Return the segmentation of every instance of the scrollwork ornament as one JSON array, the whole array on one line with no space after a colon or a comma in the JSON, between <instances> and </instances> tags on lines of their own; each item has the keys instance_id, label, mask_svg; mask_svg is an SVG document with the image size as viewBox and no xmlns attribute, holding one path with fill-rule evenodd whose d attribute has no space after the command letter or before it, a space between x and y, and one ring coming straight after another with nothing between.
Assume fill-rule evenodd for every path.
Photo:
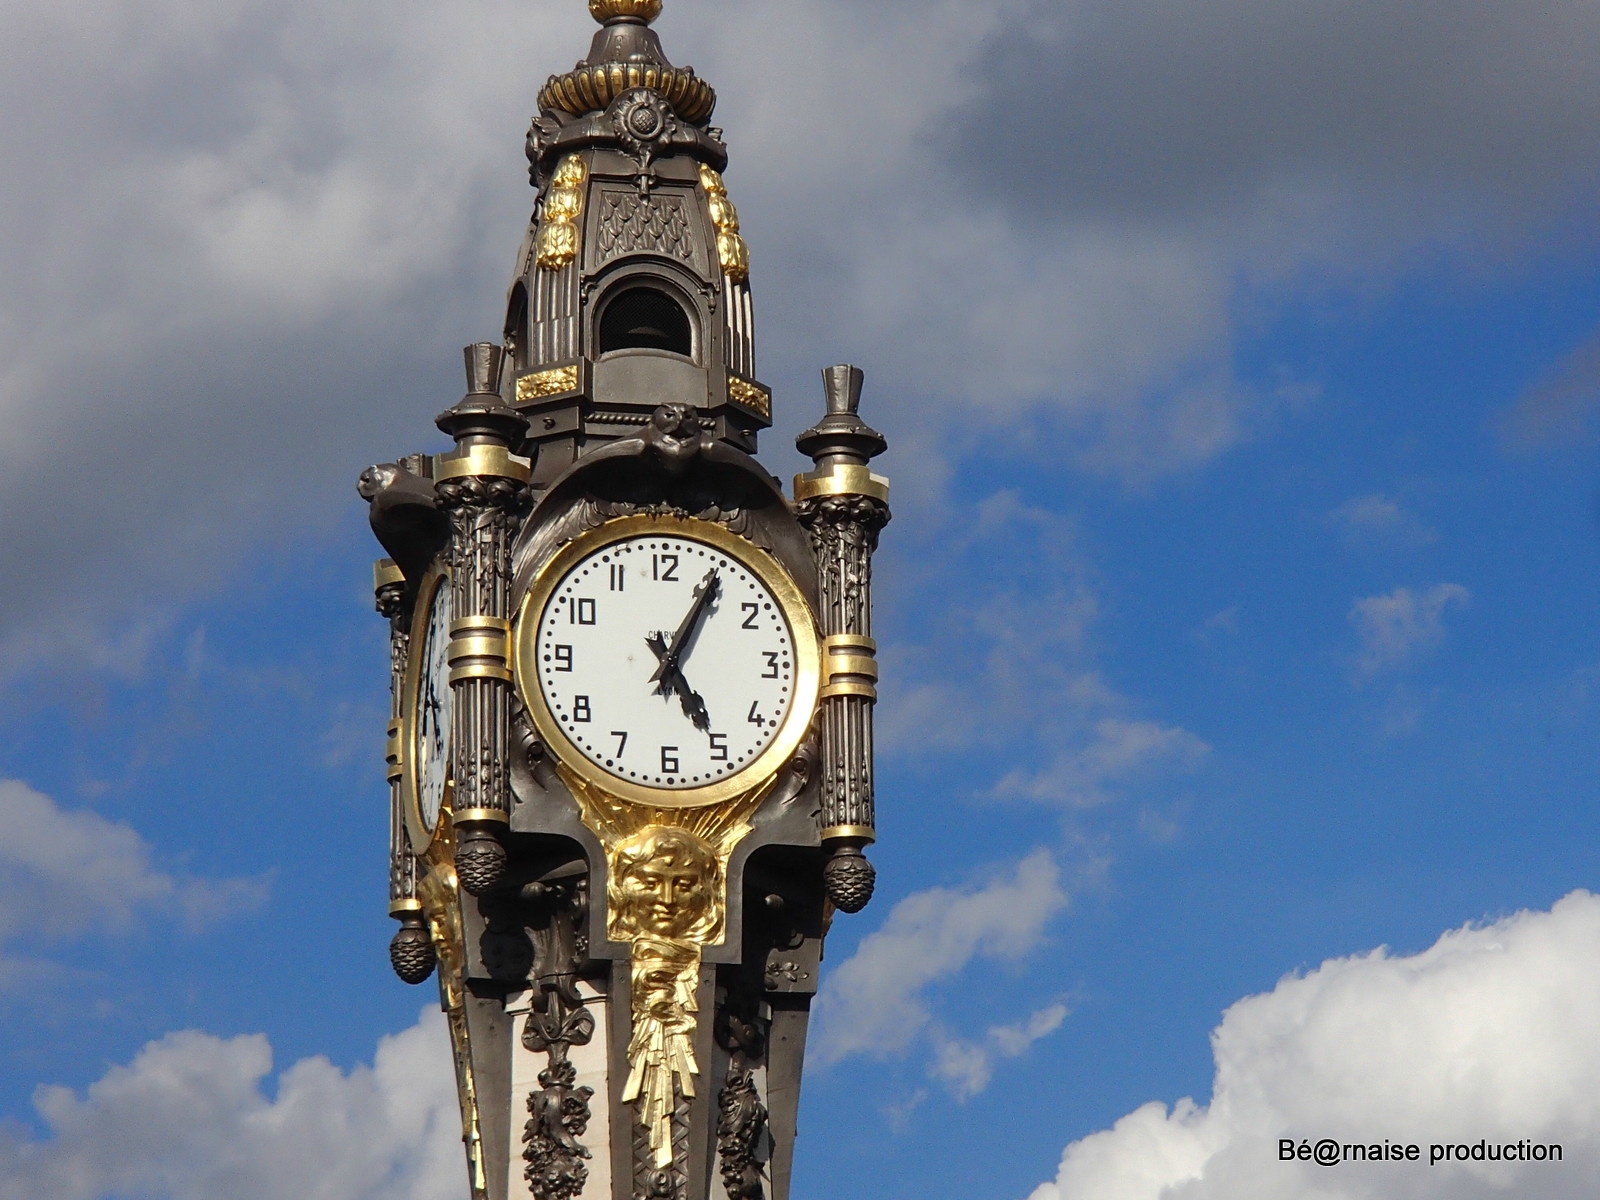
<instances>
[{"instance_id":1,"label":"scrollwork ornament","mask_svg":"<svg viewBox=\"0 0 1600 1200\"><path fill-rule=\"evenodd\" d=\"M752 1072L747 1066L739 1065L736 1056L719 1096L718 1147L723 1185L730 1200L765 1200L762 1168L759 1153L767 1133L768 1113L758 1094Z\"/></svg>"},{"instance_id":2,"label":"scrollwork ornament","mask_svg":"<svg viewBox=\"0 0 1600 1200\"><path fill-rule=\"evenodd\" d=\"M593 1155L579 1140L586 1131L591 1116L590 1105L593 1088L576 1086L576 1069L565 1057L557 1058L553 1051L551 1063L538 1077L542 1089L530 1094L527 1102L530 1118L525 1127L523 1156L528 1165L523 1173L536 1200L576 1200L587 1182L588 1170L585 1161Z\"/></svg>"},{"instance_id":3,"label":"scrollwork ornament","mask_svg":"<svg viewBox=\"0 0 1600 1200\"><path fill-rule=\"evenodd\" d=\"M580 955L578 929L587 914L587 879L580 878L569 881L531 884L522 894L542 907L544 919L532 927L539 992L524 1025L522 1041L527 1050L548 1053L548 1064L538 1077L542 1088L528 1096L529 1119L524 1130L525 1177L536 1200L572 1200L584 1189L590 1152L579 1140L587 1129L593 1088L576 1086L576 1070L568 1057L571 1047L589 1044L596 1025L576 987L576 972Z\"/></svg>"}]
</instances>

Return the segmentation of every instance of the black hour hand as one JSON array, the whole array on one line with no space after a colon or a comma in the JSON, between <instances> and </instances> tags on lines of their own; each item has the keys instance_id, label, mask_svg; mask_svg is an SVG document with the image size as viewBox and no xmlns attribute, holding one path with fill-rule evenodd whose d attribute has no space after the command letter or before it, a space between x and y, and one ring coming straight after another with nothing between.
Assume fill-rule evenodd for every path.
<instances>
[{"instance_id":1,"label":"black hour hand","mask_svg":"<svg viewBox=\"0 0 1600 1200\"><path fill-rule=\"evenodd\" d=\"M677 694L683 712L701 732L709 730L709 716L702 697L690 688L679 667L674 662L669 665L669 653L664 635L658 631L647 636L647 644L661 664L657 673L660 691L665 695Z\"/></svg>"}]
</instances>

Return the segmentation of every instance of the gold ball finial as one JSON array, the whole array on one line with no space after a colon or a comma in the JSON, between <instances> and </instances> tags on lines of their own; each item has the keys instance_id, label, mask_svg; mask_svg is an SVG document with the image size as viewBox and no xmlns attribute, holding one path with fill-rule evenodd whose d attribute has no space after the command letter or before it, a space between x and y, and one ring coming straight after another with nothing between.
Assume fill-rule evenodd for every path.
<instances>
[{"instance_id":1,"label":"gold ball finial","mask_svg":"<svg viewBox=\"0 0 1600 1200\"><path fill-rule=\"evenodd\" d=\"M659 16L662 8L662 0L588 0L589 11L596 21L603 24L618 18L638 18L648 25Z\"/></svg>"}]
</instances>

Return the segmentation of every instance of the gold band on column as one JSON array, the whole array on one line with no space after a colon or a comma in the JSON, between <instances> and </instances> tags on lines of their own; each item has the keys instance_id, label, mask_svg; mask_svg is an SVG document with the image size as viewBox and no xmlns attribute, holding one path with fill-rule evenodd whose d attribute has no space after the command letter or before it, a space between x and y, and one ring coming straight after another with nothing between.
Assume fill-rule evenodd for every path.
<instances>
[{"instance_id":1,"label":"gold band on column","mask_svg":"<svg viewBox=\"0 0 1600 1200\"><path fill-rule=\"evenodd\" d=\"M797 475L794 481L794 497L796 502L823 496L862 495L887 503L889 494L889 482L887 478L874 473L865 465L836 465L829 468Z\"/></svg>"},{"instance_id":2,"label":"gold band on column","mask_svg":"<svg viewBox=\"0 0 1600 1200\"><path fill-rule=\"evenodd\" d=\"M819 836L823 842L846 839L857 840L867 843L875 842L876 838L875 830L871 826L857 825L837 825L822 829Z\"/></svg>"},{"instance_id":3,"label":"gold band on column","mask_svg":"<svg viewBox=\"0 0 1600 1200\"><path fill-rule=\"evenodd\" d=\"M373 584L375 592L381 591L385 587L404 583L406 577L394 560L389 558L380 558L373 565Z\"/></svg>"},{"instance_id":4,"label":"gold band on column","mask_svg":"<svg viewBox=\"0 0 1600 1200\"><path fill-rule=\"evenodd\" d=\"M469 679L493 679L510 682L512 678L509 662L509 623L502 618L480 616L455 620L451 627L453 637L447 649L447 659L451 668L449 678L451 683Z\"/></svg>"},{"instance_id":5,"label":"gold band on column","mask_svg":"<svg viewBox=\"0 0 1600 1200\"><path fill-rule=\"evenodd\" d=\"M449 454L437 456L434 461L434 478L436 482L465 477L504 477L526 483L532 478L532 460L511 454L506 447L497 445L472 445Z\"/></svg>"}]
</instances>

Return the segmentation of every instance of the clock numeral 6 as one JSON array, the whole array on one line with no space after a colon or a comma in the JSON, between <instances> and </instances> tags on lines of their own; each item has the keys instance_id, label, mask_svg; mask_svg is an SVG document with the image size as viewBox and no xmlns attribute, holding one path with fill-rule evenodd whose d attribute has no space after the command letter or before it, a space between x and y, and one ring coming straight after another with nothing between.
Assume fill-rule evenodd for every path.
<instances>
[{"instance_id":1,"label":"clock numeral 6","mask_svg":"<svg viewBox=\"0 0 1600 1200\"><path fill-rule=\"evenodd\" d=\"M569 603L569 618L571 623L577 625L587 625L591 626L597 624L597 601L593 598L572 598Z\"/></svg>"},{"instance_id":2,"label":"clock numeral 6","mask_svg":"<svg viewBox=\"0 0 1600 1200\"><path fill-rule=\"evenodd\" d=\"M569 645L555 645L553 652L555 665L554 669L558 672L571 672L573 668L573 647Z\"/></svg>"},{"instance_id":3,"label":"clock numeral 6","mask_svg":"<svg viewBox=\"0 0 1600 1200\"><path fill-rule=\"evenodd\" d=\"M589 696L584 695L574 696L573 721L583 723L589 723L592 719L592 715Z\"/></svg>"},{"instance_id":4,"label":"clock numeral 6","mask_svg":"<svg viewBox=\"0 0 1600 1200\"><path fill-rule=\"evenodd\" d=\"M726 762L729 758L729 752L726 739L726 735L711 733L709 737L711 753L709 757L713 761Z\"/></svg>"},{"instance_id":5,"label":"clock numeral 6","mask_svg":"<svg viewBox=\"0 0 1600 1200\"><path fill-rule=\"evenodd\" d=\"M670 775L678 773L680 769L680 761L678 757L679 747L675 746L662 746L660 751L661 767L662 773Z\"/></svg>"}]
</instances>

